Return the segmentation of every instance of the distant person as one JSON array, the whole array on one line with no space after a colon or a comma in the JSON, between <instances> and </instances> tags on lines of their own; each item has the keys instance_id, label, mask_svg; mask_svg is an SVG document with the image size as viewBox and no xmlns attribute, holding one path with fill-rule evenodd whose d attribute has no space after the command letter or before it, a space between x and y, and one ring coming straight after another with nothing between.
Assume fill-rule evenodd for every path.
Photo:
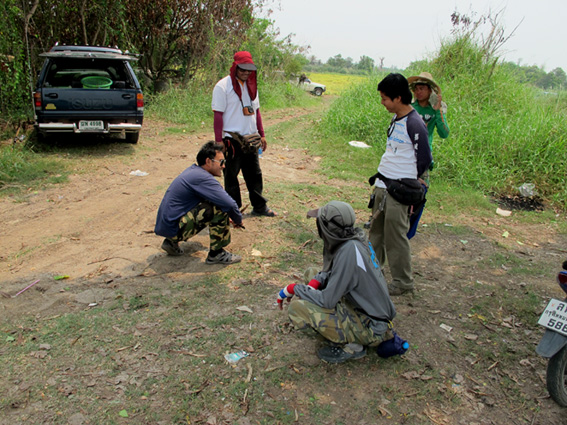
<instances>
[{"instance_id":1,"label":"distant person","mask_svg":"<svg viewBox=\"0 0 567 425\"><path fill-rule=\"evenodd\" d=\"M238 228L244 228L240 211L237 204L222 187L216 178L222 176L222 170L225 166L225 161L221 146L217 145L213 140L203 145L197 155L197 164L192 165L175 178L167 190L162 201L157 214L155 229L156 234L165 237L161 247L164 251L173 256L179 256L183 254L183 250L179 245L179 241L186 241L208 226L210 239L210 249L206 260L206 264L233 264L241 261L241 257L223 249L231 242L230 221Z\"/></svg>"},{"instance_id":2,"label":"distant person","mask_svg":"<svg viewBox=\"0 0 567 425\"><path fill-rule=\"evenodd\" d=\"M447 105L442 100L441 88L433 79L432 75L427 72L423 72L416 76L412 76L408 78L408 82L413 93L414 97L414 101L411 105L420 115L427 126L429 142L431 148L435 131L435 128L440 138L444 139L448 137L450 132L446 118ZM432 162L429 170L433 169L434 163ZM428 178L428 173L424 177Z\"/></svg>"},{"instance_id":3,"label":"distant person","mask_svg":"<svg viewBox=\"0 0 567 425\"><path fill-rule=\"evenodd\" d=\"M449 129L446 117L447 107L446 103L442 101L441 87L433 80L432 75L427 72L423 72L416 76L412 76L407 79L414 96L414 101L411 106L420 114L426 125L428 130L428 138L430 147L432 150L432 143L435 131L443 140L449 136ZM411 218L410 230L407 237L411 238L415 235L425 204L424 202L420 207L415 210ZM435 164L433 160L427 170L420 176L428 187L430 184L430 176L429 171L433 171Z\"/></svg>"},{"instance_id":4,"label":"distant person","mask_svg":"<svg viewBox=\"0 0 567 425\"><path fill-rule=\"evenodd\" d=\"M389 74L378 85L382 105L394 115L387 132L386 148L377 170L385 178L394 180L404 178L416 180L428 169L432 159L427 130L423 121L410 103L412 96L407 79L402 74ZM383 267L388 262L392 280L389 289L390 295L395 296L414 291L414 280L412 274L410 245L408 235L410 224L409 206L398 201L386 190L386 183L380 178L375 178L374 203L372 209L373 217L370 224L369 239L373 246L379 263Z\"/></svg>"},{"instance_id":5,"label":"distant person","mask_svg":"<svg viewBox=\"0 0 567 425\"><path fill-rule=\"evenodd\" d=\"M212 108L214 112L214 127L215 141L219 144L223 145L226 158L226 167L224 171L224 178L225 188L228 193L236 202L239 208L242 204L238 174L242 171L252 206L252 215L273 217L277 214L267 206L267 200L262 196L263 188L263 178L258 156L258 145L265 153L267 146L260 110L260 106L257 88L257 69L249 52L241 51L234 54L234 61L230 70L230 74L219 81L214 88L212 98ZM253 139L255 144L246 144L246 137Z\"/></svg>"},{"instance_id":6,"label":"distant person","mask_svg":"<svg viewBox=\"0 0 567 425\"><path fill-rule=\"evenodd\" d=\"M355 213L351 206L344 202L332 201L322 207L308 212L308 217L315 217L319 235L323 241L323 269L317 273L313 267L306 272L306 285L292 283L280 291L277 301L281 308L285 298L289 301L295 296L288 309L289 319L297 329L322 336L329 344L318 350L318 357L329 363L341 363L348 360L360 359L366 355L366 347L377 347L381 342L393 338L391 322L397 313L388 293L386 282L362 229L355 227Z\"/></svg>"},{"instance_id":7,"label":"distant person","mask_svg":"<svg viewBox=\"0 0 567 425\"><path fill-rule=\"evenodd\" d=\"M307 78L306 74L304 73L303 72L299 78L298 83L299 85L305 82L306 82Z\"/></svg>"}]
</instances>

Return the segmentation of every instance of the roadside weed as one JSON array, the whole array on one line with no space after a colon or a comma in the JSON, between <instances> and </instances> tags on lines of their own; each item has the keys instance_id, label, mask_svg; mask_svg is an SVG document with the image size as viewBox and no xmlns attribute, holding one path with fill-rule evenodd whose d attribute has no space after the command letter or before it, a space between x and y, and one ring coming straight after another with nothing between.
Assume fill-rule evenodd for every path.
<instances>
[{"instance_id":1,"label":"roadside weed","mask_svg":"<svg viewBox=\"0 0 567 425\"><path fill-rule=\"evenodd\" d=\"M65 163L59 159L35 153L22 144L17 145L7 146L0 147L0 193L7 194L13 194L25 190L30 184L35 188L40 188L50 184L54 184L66 182L69 171Z\"/></svg>"}]
</instances>

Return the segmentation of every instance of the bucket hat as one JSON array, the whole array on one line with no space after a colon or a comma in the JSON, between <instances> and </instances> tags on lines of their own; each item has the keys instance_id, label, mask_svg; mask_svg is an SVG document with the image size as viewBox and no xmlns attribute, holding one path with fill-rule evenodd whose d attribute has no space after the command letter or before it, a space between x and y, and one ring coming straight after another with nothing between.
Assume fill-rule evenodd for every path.
<instances>
[{"instance_id":1,"label":"bucket hat","mask_svg":"<svg viewBox=\"0 0 567 425\"><path fill-rule=\"evenodd\" d=\"M422 72L416 76L412 76L408 78L408 82L411 90L414 91L415 85L420 84L425 84L427 85L438 94L441 93L441 89L439 85L435 82L431 74L427 72Z\"/></svg>"},{"instance_id":2,"label":"bucket hat","mask_svg":"<svg viewBox=\"0 0 567 425\"><path fill-rule=\"evenodd\" d=\"M333 261L338 249L345 243L351 241L358 241L365 246L369 245L362 229L354 227L356 219L355 213L352 207L347 203L334 200L319 208L311 210L307 212L307 217L312 217L316 219L318 233L323 241L323 266L322 271L330 271Z\"/></svg>"},{"instance_id":3,"label":"bucket hat","mask_svg":"<svg viewBox=\"0 0 567 425\"><path fill-rule=\"evenodd\" d=\"M320 208L311 210L307 212L307 217L317 217L321 219L326 223L331 222L340 228L352 227L355 223L356 217L353 208L347 203L339 201L332 201Z\"/></svg>"}]
</instances>

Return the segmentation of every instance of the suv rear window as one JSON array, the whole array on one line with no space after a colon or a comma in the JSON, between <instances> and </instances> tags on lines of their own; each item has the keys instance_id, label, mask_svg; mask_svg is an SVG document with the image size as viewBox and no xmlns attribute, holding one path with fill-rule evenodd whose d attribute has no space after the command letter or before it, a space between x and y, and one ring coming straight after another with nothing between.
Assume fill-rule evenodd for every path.
<instances>
[{"instance_id":1,"label":"suv rear window","mask_svg":"<svg viewBox=\"0 0 567 425\"><path fill-rule=\"evenodd\" d=\"M96 76L97 77L104 77L112 80L112 84L111 88L135 88L135 84L126 66L126 62L118 60L86 59L49 58L50 61L46 77L44 81L43 87L47 88L51 87L64 88L82 88L84 84L80 81L86 77Z\"/></svg>"}]
</instances>

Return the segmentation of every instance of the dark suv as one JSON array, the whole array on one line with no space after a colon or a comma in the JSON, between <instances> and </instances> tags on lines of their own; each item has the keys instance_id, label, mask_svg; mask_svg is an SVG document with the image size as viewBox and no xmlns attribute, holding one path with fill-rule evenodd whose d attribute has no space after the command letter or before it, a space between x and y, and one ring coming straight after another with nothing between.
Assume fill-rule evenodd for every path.
<instances>
[{"instance_id":1,"label":"dark suv","mask_svg":"<svg viewBox=\"0 0 567 425\"><path fill-rule=\"evenodd\" d=\"M46 58L38 79L34 94L36 129L40 138L48 134L65 132L99 134L120 133L124 132L126 141L137 144L143 121L144 100L142 90L130 63L138 58L123 53L120 49L85 46L55 46L50 51L39 55Z\"/></svg>"}]
</instances>

